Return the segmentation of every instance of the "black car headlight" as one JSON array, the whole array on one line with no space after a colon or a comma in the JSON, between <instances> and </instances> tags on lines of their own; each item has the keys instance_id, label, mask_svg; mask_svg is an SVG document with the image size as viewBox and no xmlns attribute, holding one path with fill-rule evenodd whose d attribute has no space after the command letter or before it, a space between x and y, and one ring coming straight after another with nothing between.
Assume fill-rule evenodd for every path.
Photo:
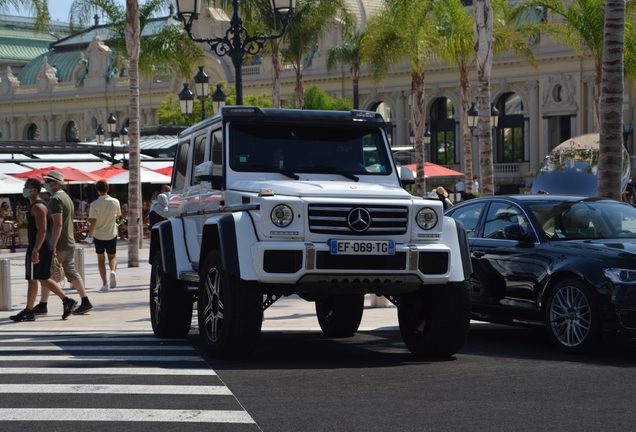
<instances>
[{"instance_id":1,"label":"black car headlight","mask_svg":"<svg viewBox=\"0 0 636 432\"><path fill-rule=\"evenodd\" d=\"M623 284L636 284L636 270L630 269L611 268L607 268L602 270L608 279L614 283Z\"/></svg>"},{"instance_id":2,"label":"black car headlight","mask_svg":"<svg viewBox=\"0 0 636 432\"><path fill-rule=\"evenodd\" d=\"M435 227L438 221L438 216L434 209L428 207L424 207L417 213L416 217L416 221L419 227L425 230L429 230Z\"/></svg>"},{"instance_id":3,"label":"black car headlight","mask_svg":"<svg viewBox=\"0 0 636 432\"><path fill-rule=\"evenodd\" d=\"M272 209L271 216L271 221L278 227L282 228L290 225L293 220L294 215L292 209L288 206L283 204L279 204Z\"/></svg>"}]
</instances>

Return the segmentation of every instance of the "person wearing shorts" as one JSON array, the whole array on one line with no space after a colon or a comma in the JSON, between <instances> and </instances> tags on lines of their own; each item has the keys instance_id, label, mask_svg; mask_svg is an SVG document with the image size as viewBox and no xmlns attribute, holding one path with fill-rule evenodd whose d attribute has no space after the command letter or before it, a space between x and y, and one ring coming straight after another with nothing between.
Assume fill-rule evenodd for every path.
<instances>
[{"instance_id":1,"label":"person wearing shorts","mask_svg":"<svg viewBox=\"0 0 636 432\"><path fill-rule=\"evenodd\" d=\"M75 256L74 222L74 202L62 188L65 183L63 174L56 171L50 171L44 178L44 189L50 193L49 209L53 223L52 234L52 241L55 246L53 256L57 257L64 270L65 276L77 291L81 299L81 304L73 311L74 315L86 314L92 310L93 306L88 298L83 280L76 269L74 260ZM34 307L34 314L39 315L45 315L49 312L47 307L50 291L43 286L41 292L40 303Z\"/></svg>"},{"instance_id":2,"label":"person wearing shorts","mask_svg":"<svg viewBox=\"0 0 636 432\"><path fill-rule=\"evenodd\" d=\"M116 277L116 271L117 265L116 256L116 252L118 229L117 222L121 217L121 209L119 200L108 195L109 185L104 179L96 182L95 187L99 195L98 199L91 203L89 211L89 220L90 226L87 241L93 241L97 255L99 271L103 284L99 292L107 292L116 287L117 282ZM108 281L107 279L104 254L107 254L110 271L110 277Z\"/></svg>"},{"instance_id":3,"label":"person wearing shorts","mask_svg":"<svg viewBox=\"0 0 636 432\"><path fill-rule=\"evenodd\" d=\"M70 315L77 304L77 301L66 296L63 292L59 284L51 279L50 267L53 260L54 247L51 239L52 233L52 219L46 203L38 197L43 185L38 179L30 178L25 181L23 196L29 199L30 205L26 215L28 223L28 245L25 260L25 274L27 282L27 303L26 308L16 315L10 316L10 319L16 322L29 321L35 321L35 315L33 310L38 290L38 282L56 294L63 301L63 310L62 319L66 319Z\"/></svg>"}]
</instances>

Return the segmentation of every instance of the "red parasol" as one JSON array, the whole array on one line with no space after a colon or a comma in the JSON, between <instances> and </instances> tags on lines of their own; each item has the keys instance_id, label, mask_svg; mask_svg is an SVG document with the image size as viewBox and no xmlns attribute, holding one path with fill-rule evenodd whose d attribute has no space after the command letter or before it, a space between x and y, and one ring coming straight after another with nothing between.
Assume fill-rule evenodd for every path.
<instances>
[{"instance_id":1,"label":"red parasol","mask_svg":"<svg viewBox=\"0 0 636 432\"><path fill-rule=\"evenodd\" d=\"M93 183L103 179L103 177L78 169L71 167L58 168L54 166L37 169L31 171L15 174L14 177L19 178L36 178L42 181L44 181L43 177L51 171L56 171L61 173L64 177L64 181L67 183Z\"/></svg>"},{"instance_id":2,"label":"red parasol","mask_svg":"<svg viewBox=\"0 0 636 432\"><path fill-rule=\"evenodd\" d=\"M120 174L127 171L125 169L114 166L107 166L109 167L99 169L94 171L89 172L92 173L90 174L96 175L105 179L107 179L115 175Z\"/></svg>"},{"instance_id":3,"label":"red parasol","mask_svg":"<svg viewBox=\"0 0 636 432\"><path fill-rule=\"evenodd\" d=\"M161 168L153 170L153 171L157 173L166 175L171 177L172 175L173 170L173 166L171 165L172 166L168 166Z\"/></svg>"},{"instance_id":4,"label":"red parasol","mask_svg":"<svg viewBox=\"0 0 636 432\"><path fill-rule=\"evenodd\" d=\"M429 162L425 162L425 177L433 177L460 176L464 176L464 174L460 172ZM416 174L416 164L410 164L408 165L403 165L409 168Z\"/></svg>"}]
</instances>

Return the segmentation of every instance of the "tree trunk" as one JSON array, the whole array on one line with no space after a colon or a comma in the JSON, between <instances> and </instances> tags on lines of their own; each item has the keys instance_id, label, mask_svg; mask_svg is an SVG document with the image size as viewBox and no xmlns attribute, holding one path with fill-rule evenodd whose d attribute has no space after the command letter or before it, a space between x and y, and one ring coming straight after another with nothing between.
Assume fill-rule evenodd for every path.
<instances>
[{"instance_id":1,"label":"tree trunk","mask_svg":"<svg viewBox=\"0 0 636 432\"><path fill-rule=\"evenodd\" d=\"M465 187L466 193L473 193L472 187L473 169L472 135L469 128L467 111L470 107L470 102L472 98L472 91L467 69L460 71L460 85L461 111L460 115L462 127L462 135L464 151L464 159Z\"/></svg>"},{"instance_id":2,"label":"tree trunk","mask_svg":"<svg viewBox=\"0 0 636 432\"><path fill-rule=\"evenodd\" d=\"M410 97L412 116L412 126L414 131L415 145L416 170L415 189L415 194L420 197L424 197L426 193L425 164L425 155L424 140L426 113L426 94L424 90L425 86L425 73L423 69L418 72L413 71L411 74L411 93Z\"/></svg>"},{"instance_id":3,"label":"tree trunk","mask_svg":"<svg viewBox=\"0 0 636 432\"><path fill-rule=\"evenodd\" d=\"M281 108L281 76L282 64L280 50L279 51L280 43L280 39L273 39L272 42L272 82L273 90L272 88L273 104L273 108Z\"/></svg>"},{"instance_id":4,"label":"tree trunk","mask_svg":"<svg viewBox=\"0 0 636 432\"><path fill-rule=\"evenodd\" d=\"M302 75L302 66L299 62L295 68L296 75L295 90L295 109L304 109L304 91Z\"/></svg>"},{"instance_id":5,"label":"tree trunk","mask_svg":"<svg viewBox=\"0 0 636 432\"><path fill-rule=\"evenodd\" d=\"M600 109L601 89L602 83L603 65L601 59L597 59L595 62L595 75L593 87L592 89L593 97L592 114L593 112L593 123L594 133L600 133Z\"/></svg>"},{"instance_id":6,"label":"tree trunk","mask_svg":"<svg viewBox=\"0 0 636 432\"><path fill-rule=\"evenodd\" d=\"M603 62L602 84L600 104L600 111L601 117L597 196L621 200L622 194L622 184L621 180L622 166L622 120L624 85L623 73L624 69L625 10L626 0L606 0L605 11Z\"/></svg>"},{"instance_id":7,"label":"tree trunk","mask_svg":"<svg viewBox=\"0 0 636 432\"><path fill-rule=\"evenodd\" d=\"M492 27L492 15L491 0L474 0L474 28L476 60L478 72L478 130L481 185L482 195L489 196L494 195L494 180L492 154L492 140L490 118L490 80L493 58Z\"/></svg>"},{"instance_id":8,"label":"tree trunk","mask_svg":"<svg viewBox=\"0 0 636 432\"><path fill-rule=\"evenodd\" d=\"M129 57L129 76L130 88L129 95L130 99L129 112L129 166L128 207L129 211L128 218L128 267L139 267L139 249L143 231L141 227L142 221L139 174L140 169L139 126L139 96L138 67L140 47L140 21L138 0L126 0L126 17L125 34L126 46Z\"/></svg>"},{"instance_id":9,"label":"tree trunk","mask_svg":"<svg viewBox=\"0 0 636 432\"><path fill-rule=\"evenodd\" d=\"M353 109L359 109L359 64L352 64L350 71L352 76L353 86Z\"/></svg>"}]
</instances>

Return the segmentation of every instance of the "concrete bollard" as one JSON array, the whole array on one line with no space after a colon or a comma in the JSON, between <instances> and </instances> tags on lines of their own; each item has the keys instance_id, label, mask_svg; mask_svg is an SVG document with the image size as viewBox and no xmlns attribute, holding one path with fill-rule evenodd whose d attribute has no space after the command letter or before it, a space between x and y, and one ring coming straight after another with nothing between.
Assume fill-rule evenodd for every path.
<instances>
[{"instance_id":1,"label":"concrete bollard","mask_svg":"<svg viewBox=\"0 0 636 432\"><path fill-rule=\"evenodd\" d=\"M75 251L74 259L75 267L78 272L80 275L81 279L85 282L85 270L84 249L82 248L76 248Z\"/></svg>"},{"instance_id":2,"label":"concrete bollard","mask_svg":"<svg viewBox=\"0 0 636 432\"><path fill-rule=\"evenodd\" d=\"M375 308L385 308L390 307L391 304L387 298L383 296L379 296L375 294L371 294L370 301L370 307Z\"/></svg>"},{"instance_id":3,"label":"concrete bollard","mask_svg":"<svg viewBox=\"0 0 636 432\"><path fill-rule=\"evenodd\" d=\"M11 288L10 259L0 259L0 311L11 311L12 309Z\"/></svg>"}]
</instances>

